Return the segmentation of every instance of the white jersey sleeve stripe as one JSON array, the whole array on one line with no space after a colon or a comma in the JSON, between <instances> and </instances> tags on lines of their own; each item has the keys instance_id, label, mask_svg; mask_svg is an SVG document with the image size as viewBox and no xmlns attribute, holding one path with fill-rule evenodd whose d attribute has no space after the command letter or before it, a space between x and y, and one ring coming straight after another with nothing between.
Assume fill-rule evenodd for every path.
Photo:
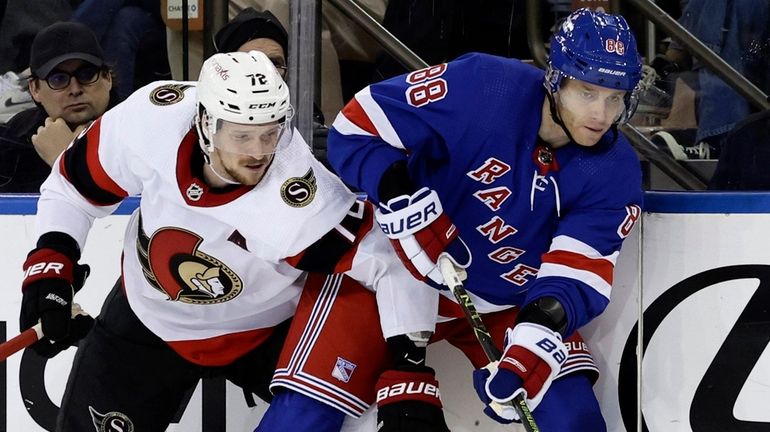
<instances>
[{"instance_id":1,"label":"white jersey sleeve stripe","mask_svg":"<svg viewBox=\"0 0 770 432\"><path fill-rule=\"evenodd\" d=\"M366 87L354 96L363 110L365 112L376 129L380 137L391 146L404 150L405 148L400 138L382 109L373 98L370 92L370 88Z\"/></svg>"},{"instance_id":2,"label":"white jersey sleeve stripe","mask_svg":"<svg viewBox=\"0 0 770 432\"><path fill-rule=\"evenodd\" d=\"M611 290L611 284L597 274L590 271L578 269L561 264L551 263L543 263L538 272L538 280L544 277L553 276L563 277L578 280L588 285L603 296L609 299Z\"/></svg>"},{"instance_id":3,"label":"white jersey sleeve stripe","mask_svg":"<svg viewBox=\"0 0 770 432\"><path fill-rule=\"evenodd\" d=\"M340 114L336 118L332 126L335 130L344 135L354 135L373 136L375 135L360 127L346 117L344 112L340 112Z\"/></svg>"},{"instance_id":4,"label":"white jersey sleeve stripe","mask_svg":"<svg viewBox=\"0 0 770 432\"><path fill-rule=\"evenodd\" d=\"M597 250L585 243L576 239L563 235L561 235L554 238L550 247L550 251L560 250L572 252L586 256L588 258L597 259L597 258L606 260L611 262L613 266L615 265L619 254L619 250L609 255L603 256Z\"/></svg>"}]
</instances>

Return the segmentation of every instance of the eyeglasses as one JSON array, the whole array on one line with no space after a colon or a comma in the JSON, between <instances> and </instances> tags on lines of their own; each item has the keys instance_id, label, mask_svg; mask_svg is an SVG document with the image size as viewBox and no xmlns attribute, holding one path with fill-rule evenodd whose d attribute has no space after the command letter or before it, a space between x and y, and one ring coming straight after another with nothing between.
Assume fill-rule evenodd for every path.
<instances>
[{"instance_id":1,"label":"eyeglasses","mask_svg":"<svg viewBox=\"0 0 770 432\"><path fill-rule=\"evenodd\" d=\"M282 59L276 58L270 58L269 60L271 61L281 77L285 78L288 69Z\"/></svg>"},{"instance_id":2,"label":"eyeglasses","mask_svg":"<svg viewBox=\"0 0 770 432\"><path fill-rule=\"evenodd\" d=\"M274 65L282 78L285 78L287 71L288 68L285 66Z\"/></svg>"},{"instance_id":3,"label":"eyeglasses","mask_svg":"<svg viewBox=\"0 0 770 432\"><path fill-rule=\"evenodd\" d=\"M68 87L73 76L79 84L84 85L92 84L99 79L101 68L93 65L84 65L71 72L72 73L59 70L55 70L48 75L45 80L50 88L54 90L62 90Z\"/></svg>"}]
</instances>

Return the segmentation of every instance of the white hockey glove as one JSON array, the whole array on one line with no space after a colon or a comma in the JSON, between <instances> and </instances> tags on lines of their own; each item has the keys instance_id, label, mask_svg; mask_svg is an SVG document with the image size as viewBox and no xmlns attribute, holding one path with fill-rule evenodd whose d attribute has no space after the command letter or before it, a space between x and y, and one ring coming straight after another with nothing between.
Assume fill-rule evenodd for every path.
<instances>
[{"instance_id":1,"label":"white hockey glove","mask_svg":"<svg viewBox=\"0 0 770 432\"><path fill-rule=\"evenodd\" d=\"M518 324L512 329L507 329L506 336L505 351L500 361L491 363L485 367L474 371L474 386L481 400L488 404L492 401L502 404L509 403L518 393L523 393L528 406L534 412L567 358L567 351L560 334L538 324L524 322ZM492 410L489 405L484 411L498 422L520 421L512 407L503 407L497 406Z\"/></svg>"},{"instance_id":2,"label":"white hockey glove","mask_svg":"<svg viewBox=\"0 0 770 432\"><path fill-rule=\"evenodd\" d=\"M438 257L444 252L458 268L467 268L471 261L471 252L461 238L455 226L444 212L437 193L433 190L424 187L411 195L401 195L381 204L375 215L378 223L383 231L390 239L398 255L406 267L417 279L428 282L435 287L444 285L444 280L437 266Z\"/></svg>"}]
</instances>

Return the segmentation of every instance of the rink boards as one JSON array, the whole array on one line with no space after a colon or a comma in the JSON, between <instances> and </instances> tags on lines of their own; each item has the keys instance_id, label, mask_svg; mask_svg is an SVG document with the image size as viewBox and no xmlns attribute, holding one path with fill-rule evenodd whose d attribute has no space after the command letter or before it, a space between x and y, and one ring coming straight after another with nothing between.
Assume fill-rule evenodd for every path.
<instances>
[{"instance_id":1,"label":"rink boards","mask_svg":"<svg viewBox=\"0 0 770 432\"><path fill-rule=\"evenodd\" d=\"M648 193L642 222L627 240L617 264L615 284L609 309L583 331L603 372L596 388L610 431L757 431L770 429L770 353L767 349L770 332L770 194ZM74 350L69 349L48 363L29 353L15 355L0 365L0 431L51 431ZM0 340L17 335L22 262L34 242L35 197L1 197L0 202L0 237L5 245L0 270L4 276L4 299L0 304ZM206 380L199 385L169 431L250 432L266 407L259 400L256 407L249 409L239 389L221 380ZM96 314L104 297L117 278L125 224L137 201L127 200L115 215L96 221L81 260L90 264L93 272L77 300L86 310ZM511 430L485 420L470 386L469 363L446 344L431 347L428 360L437 368L448 422L454 432ZM643 346L641 363L637 361L637 346Z\"/></svg>"}]
</instances>

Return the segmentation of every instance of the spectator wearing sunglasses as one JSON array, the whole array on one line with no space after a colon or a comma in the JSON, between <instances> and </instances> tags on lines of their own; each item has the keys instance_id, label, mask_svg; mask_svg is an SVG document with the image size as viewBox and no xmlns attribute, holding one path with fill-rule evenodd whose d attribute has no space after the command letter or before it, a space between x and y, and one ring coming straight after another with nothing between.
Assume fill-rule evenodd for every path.
<instances>
[{"instance_id":1,"label":"spectator wearing sunglasses","mask_svg":"<svg viewBox=\"0 0 770 432\"><path fill-rule=\"evenodd\" d=\"M14 115L0 130L0 192L36 193L50 172L50 168L59 155L85 127L117 102L115 82L111 69L105 62L102 48L92 31L82 24L73 22L58 22L44 29L36 36L31 47L30 58L31 75L28 81L29 90L37 106Z\"/></svg>"}]
</instances>

